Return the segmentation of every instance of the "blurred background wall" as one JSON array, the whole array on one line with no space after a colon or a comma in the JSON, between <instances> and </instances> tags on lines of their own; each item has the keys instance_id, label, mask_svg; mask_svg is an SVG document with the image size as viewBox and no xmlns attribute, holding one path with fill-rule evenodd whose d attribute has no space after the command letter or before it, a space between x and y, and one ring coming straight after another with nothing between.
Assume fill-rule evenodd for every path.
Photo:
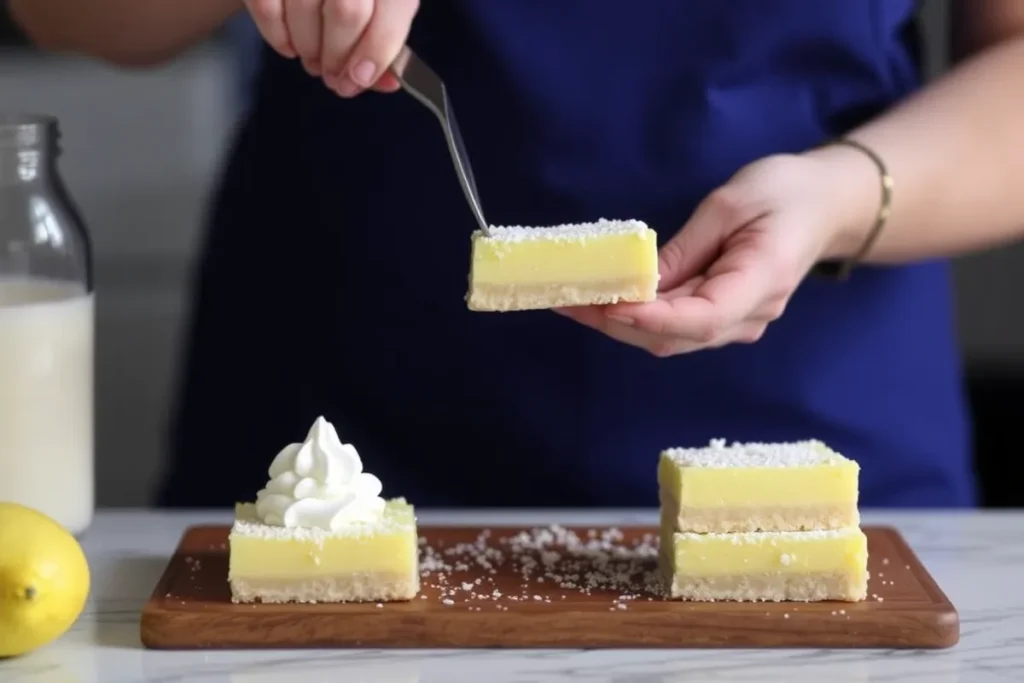
<instances>
[{"instance_id":1,"label":"blurred background wall","mask_svg":"<svg viewBox=\"0 0 1024 683\"><path fill-rule=\"evenodd\" d=\"M241 112L244 77L236 49L247 28L244 18L214 40L162 69L144 74L121 72L82 59L41 55L17 43L11 30L0 23L0 110L42 110L60 116L64 132L64 174L87 220L95 240L98 308L97 406L98 500L105 507L149 504L163 460L162 441L188 301L188 273L199 242L203 211L225 144ZM1024 310L1018 300L1024 295L1024 247L1020 246L963 260L957 265L959 329L975 412L978 465L985 479L987 502L992 505L1024 505L1024 496L1007 476L1018 456L1012 446L1017 424L1024 419ZM945 0L928 0L922 7L930 72L938 73L945 63Z\"/></svg>"}]
</instances>

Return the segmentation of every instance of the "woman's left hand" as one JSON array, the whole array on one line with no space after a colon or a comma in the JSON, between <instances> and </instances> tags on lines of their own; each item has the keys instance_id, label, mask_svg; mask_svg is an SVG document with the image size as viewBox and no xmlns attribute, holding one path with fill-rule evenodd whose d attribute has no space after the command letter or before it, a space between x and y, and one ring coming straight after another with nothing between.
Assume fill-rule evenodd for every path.
<instances>
[{"instance_id":1,"label":"woman's left hand","mask_svg":"<svg viewBox=\"0 0 1024 683\"><path fill-rule=\"evenodd\" d=\"M677 235L661 248L659 293L656 301L558 309L562 314L618 340L664 357L735 343L752 343L761 338L769 324L781 316L796 288L817 262L843 255L859 229L870 226L873 207L870 194L872 166L864 161L841 156L835 149L823 154L771 156L750 164L705 199ZM873 191L878 192L876 176Z\"/></svg>"}]
</instances>

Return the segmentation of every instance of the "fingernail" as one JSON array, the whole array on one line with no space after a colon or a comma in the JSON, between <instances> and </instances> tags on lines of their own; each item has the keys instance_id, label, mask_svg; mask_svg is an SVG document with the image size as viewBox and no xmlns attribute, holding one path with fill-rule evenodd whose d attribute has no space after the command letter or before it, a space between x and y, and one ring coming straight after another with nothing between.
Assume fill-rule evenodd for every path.
<instances>
[{"instance_id":1,"label":"fingernail","mask_svg":"<svg viewBox=\"0 0 1024 683\"><path fill-rule=\"evenodd\" d=\"M351 79L357 84L363 87L369 87L372 83L376 71L376 67L372 62L364 60L356 65L351 71Z\"/></svg>"},{"instance_id":2,"label":"fingernail","mask_svg":"<svg viewBox=\"0 0 1024 683\"><path fill-rule=\"evenodd\" d=\"M360 91L360 88L350 80L344 77L336 87L336 92L342 97L348 98L353 97Z\"/></svg>"},{"instance_id":3,"label":"fingernail","mask_svg":"<svg viewBox=\"0 0 1024 683\"><path fill-rule=\"evenodd\" d=\"M635 320L629 317L623 316L622 315L608 314L607 317L611 320L626 326L632 326L635 324Z\"/></svg>"}]
</instances>

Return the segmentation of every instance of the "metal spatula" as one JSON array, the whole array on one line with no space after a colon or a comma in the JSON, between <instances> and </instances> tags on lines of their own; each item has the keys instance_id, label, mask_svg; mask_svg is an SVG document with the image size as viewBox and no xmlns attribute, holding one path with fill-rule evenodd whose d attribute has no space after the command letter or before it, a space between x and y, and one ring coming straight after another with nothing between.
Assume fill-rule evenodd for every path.
<instances>
[{"instance_id":1,"label":"metal spatula","mask_svg":"<svg viewBox=\"0 0 1024 683\"><path fill-rule=\"evenodd\" d=\"M440 122L445 135L459 181L474 216L483 234L490 236L489 227L483 215L478 192L465 148L445 86L440 77L406 46L392 64L391 68L404 90L433 112Z\"/></svg>"}]
</instances>

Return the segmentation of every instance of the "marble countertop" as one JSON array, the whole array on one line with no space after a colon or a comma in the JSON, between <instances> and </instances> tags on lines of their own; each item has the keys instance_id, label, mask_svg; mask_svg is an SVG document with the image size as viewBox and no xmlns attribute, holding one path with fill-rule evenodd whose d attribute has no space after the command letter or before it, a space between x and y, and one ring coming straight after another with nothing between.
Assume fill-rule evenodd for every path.
<instances>
[{"instance_id":1,"label":"marble countertop","mask_svg":"<svg viewBox=\"0 0 1024 683\"><path fill-rule=\"evenodd\" d=\"M0 662L0 683L125 683L149 681L164 683L285 683L296 678L304 683L457 683L461 681L496 683L612 682L619 683L734 682L841 683L893 681L903 683L992 683L1024 680L1024 513L866 513L864 523L890 523L898 528L956 606L961 616L961 643L944 651L814 650L555 650L383 651L379 650L233 651L146 651L139 642L139 614L186 526L231 521L229 512L175 513L122 510L101 512L83 541L93 572L93 594L84 614L71 631L55 643L24 657ZM422 513L420 522L454 524L564 524L601 525L655 524L655 512L617 511L590 513L532 511L528 513Z\"/></svg>"}]
</instances>

